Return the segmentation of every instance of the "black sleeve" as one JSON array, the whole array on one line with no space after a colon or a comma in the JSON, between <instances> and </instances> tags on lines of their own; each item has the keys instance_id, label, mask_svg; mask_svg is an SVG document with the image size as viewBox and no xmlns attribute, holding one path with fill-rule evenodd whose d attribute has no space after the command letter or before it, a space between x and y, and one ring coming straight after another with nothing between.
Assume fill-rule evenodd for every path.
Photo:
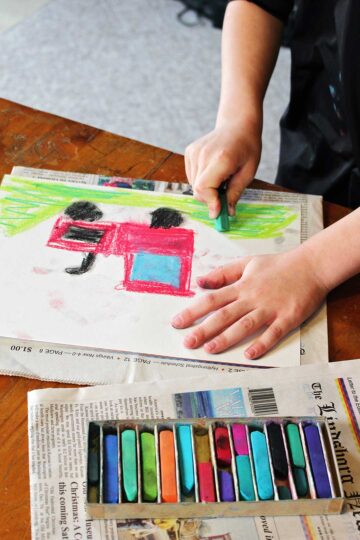
<instances>
[{"instance_id":1,"label":"black sleeve","mask_svg":"<svg viewBox=\"0 0 360 540\"><path fill-rule=\"evenodd\" d=\"M247 0L257 5L272 15L276 17L285 23L289 15L293 8L295 0Z\"/></svg>"}]
</instances>

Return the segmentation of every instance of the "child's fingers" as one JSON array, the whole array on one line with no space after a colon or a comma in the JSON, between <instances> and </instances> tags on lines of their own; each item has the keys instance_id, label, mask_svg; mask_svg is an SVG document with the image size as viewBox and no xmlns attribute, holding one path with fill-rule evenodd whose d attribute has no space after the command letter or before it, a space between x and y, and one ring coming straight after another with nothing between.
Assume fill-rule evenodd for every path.
<instances>
[{"instance_id":1,"label":"child's fingers","mask_svg":"<svg viewBox=\"0 0 360 540\"><path fill-rule=\"evenodd\" d=\"M234 166L231 162L231 160L221 159L217 159L211 161L200 173L196 179L194 185L194 196L199 200L206 203L209 209L209 216L214 219L219 214L221 207L218 193L218 189L223 181L233 172Z\"/></svg>"},{"instance_id":2,"label":"child's fingers","mask_svg":"<svg viewBox=\"0 0 360 540\"><path fill-rule=\"evenodd\" d=\"M235 300L236 298L236 291L232 286L221 290L204 295L196 301L194 302L187 308L174 317L171 322L172 326L176 328L186 328L194 324L197 320L213 311L218 309Z\"/></svg>"},{"instance_id":3,"label":"child's fingers","mask_svg":"<svg viewBox=\"0 0 360 540\"><path fill-rule=\"evenodd\" d=\"M228 304L211 315L191 332L185 337L184 344L187 348L197 348L224 331L224 329L232 325L249 311L249 306L239 300Z\"/></svg>"},{"instance_id":4,"label":"child's fingers","mask_svg":"<svg viewBox=\"0 0 360 540\"><path fill-rule=\"evenodd\" d=\"M227 198L229 209L229 214L234 216L236 205L241 195L244 190L249 184L253 179L255 172L255 168L249 163L247 163L236 173L232 176L228 184L227 193Z\"/></svg>"},{"instance_id":5,"label":"child's fingers","mask_svg":"<svg viewBox=\"0 0 360 540\"><path fill-rule=\"evenodd\" d=\"M283 336L287 334L290 329L287 327L286 323L278 320L275 320L264 332L259 338L255 340L253 344L245 351L245 356L250 359L254 359L258 358L263 355L276 345L282 338Z\"/></svg>"},{"instance_id":6,"label":"child's fingers","mask_svg":"<svg viewBox=\"0 0 360 540\"><path fill-rule=\"evenodd\" d=\"M188 155L185 154L184 158L185 168L186 175L189 183L192 184L192 178L191 165L191 161Z\"/></svg>"},{"instance_id":7,"label":"child's fingers","mask_svg":"<svg viewBox=\"0 0 360 540\"><path fill-rule=\"evenodd\" d=\"M196 144L191 144L186 148L185 153L185 167L187 176L190 184L193 185L196 179L198 168L198 150Z\"/></svg>"},{"instance_id":8,"label":"child's fingers","mask_svg":"<svg viewBox=\"0 0 360 540\"><path fill-rule=\"evenodd\" d=\"M261 328L266 322L268 315L264 310L258 309L243 316L236 322L227 328L226 330L204 345L204 350L209 353L214 354L222 352L235 345Z\"/></svg>"},{"instance_id":9,"label":"child's fingers","mask_svg":"<svg viewBox=\"0 0 360 540\"><path fill-rule=\"evenodd\" d=\"M198 285L203 288L210 289L218 289L227 285L229 285L240 279L244 270L250 259L250 257L245 257L236 260L226 265L217 268L213 270L204 276L199 277L197 280Z\"/></svg>"}]
</instances>

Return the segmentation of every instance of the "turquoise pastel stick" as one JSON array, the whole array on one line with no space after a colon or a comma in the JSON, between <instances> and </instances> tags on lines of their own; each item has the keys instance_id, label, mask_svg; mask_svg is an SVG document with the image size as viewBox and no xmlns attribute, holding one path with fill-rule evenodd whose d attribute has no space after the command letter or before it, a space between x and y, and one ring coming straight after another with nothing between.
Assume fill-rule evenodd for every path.
<instances>
[{"instance_id":1,"label":"turquoise pastel stick","mask_svg":"<svg viewBox=\"0 0 360 540\"><path fill-rule=\"evenodd\" d=\"M180 425L177 429L177 435L178 449L179 461L180 477L181 491L183 495L189 495L193 491L194 485L194 468L192 446L191 429L189 425Z\"/></svg>"},{"instance_id":2,"label":"turquoise pastel stick","mask_svg":"<svg viewBox=\"0 0 360 540\"><path fill-rule=\"evenodd\" d=\"M270 467L269 457L265 435L260 431L252 431L250 437L255 473L256 483L260 501L261 500L269 500L274 498L274 493Z\"/></svg>"},{"instance_id":3,"label":"turquoise pastel stick","mask_svg":"<svg viewBox=\"0 0 360 540\"><path fill-rule=\"evenodd\" d=\"M240 495L241 500L251 501L255 501L255 493L253 484L253 480L251 467L250 460L248 455L237 455L235 459Z\"/></svg>"},{"instance_id":4,"label":"turquoise pastel stick","mask_svg":"<svg viewBox=\"0 0 360 540\"><path fill-rule=\"evenodd\" d=\"M136 440L136 435L135 430L128 429L121 432L121 447L122 469L122 473L123 487L127 501L131 502L135 502L138 496L137 473L137 463Z\"/></svg>"}]
</instances>

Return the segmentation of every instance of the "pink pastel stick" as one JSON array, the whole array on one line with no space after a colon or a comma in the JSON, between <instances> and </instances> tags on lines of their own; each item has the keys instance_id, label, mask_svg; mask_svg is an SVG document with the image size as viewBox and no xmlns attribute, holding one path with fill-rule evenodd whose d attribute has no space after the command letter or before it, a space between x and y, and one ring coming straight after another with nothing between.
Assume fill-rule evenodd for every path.
<instances>
[{"instance_id":1,"label":"pink pastel stick","mask_svg":"<svg viewBox=\"0 0 360 540\"><path fill-rule=\"evenodd\" d=\"M234 446L235 451L237 455L248 455L249 453L246 432L246 426L242 424L232 424L232 431Z\"/></svg>"}]
</instances>

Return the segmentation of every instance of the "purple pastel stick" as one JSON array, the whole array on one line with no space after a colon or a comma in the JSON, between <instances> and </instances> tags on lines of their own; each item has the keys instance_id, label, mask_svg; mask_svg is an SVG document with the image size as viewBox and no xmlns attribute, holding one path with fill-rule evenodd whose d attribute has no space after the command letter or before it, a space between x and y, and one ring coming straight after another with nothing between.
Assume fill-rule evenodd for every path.
<instances>
[{"instance_id":1,"label":"purple pastel stick","mask_svg":"<svg viewBox=\"0 0 360 540\"><path fill-rule=\"evenodd\" d=\"M234 485L232 475L230 472L223 470L219 470L218 475L220 494L220 500L226 502L231 502L235 501Z\"/></svg>"},{"instance_id":2,"label":"purple pastel stick","mask_svg":"<svg viewBox=\"0 0 360 540\"><path fill-rule=\"evenodd\" d=\"M317 498L331 498L332 496L328 473L321 442L319 431L316 425L311 424L304 427L304 431L309 455L310 463L315 485Z\"/></svg>"},{"instance_id":3,"label":"purple pastel stick","mask_svg":"<svg viewBox=\"0 0 360 540\"><path fill-rule=\"evenodd\" d=\"M232 431L234 446L235 451L237 455L249 455L249 451L248 446L246 432L246 426L242 424L232 424Z\"/></svg>"}]
</instances>

